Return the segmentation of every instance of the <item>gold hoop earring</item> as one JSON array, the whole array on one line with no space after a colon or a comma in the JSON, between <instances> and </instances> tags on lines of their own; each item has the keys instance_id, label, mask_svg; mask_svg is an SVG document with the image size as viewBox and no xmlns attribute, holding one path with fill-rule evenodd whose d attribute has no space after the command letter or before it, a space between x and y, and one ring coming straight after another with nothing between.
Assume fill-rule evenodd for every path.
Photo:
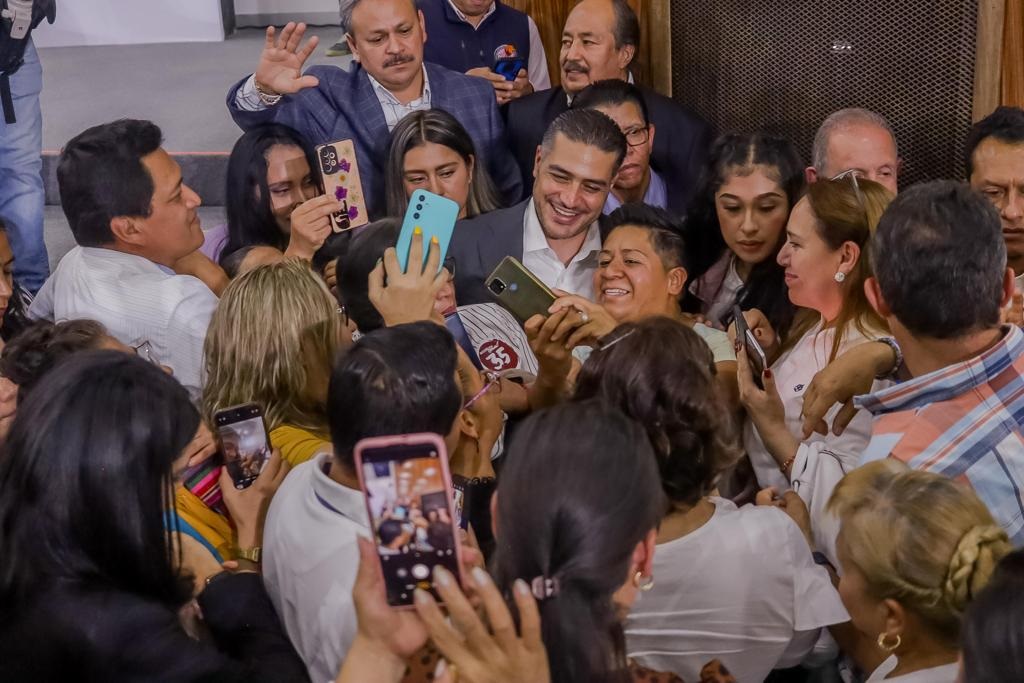
<instances>
[{"instance_id":1,"label":"gold hoop earring","mask_svg":"<svg viewBox=\"0 0 1024 683\"><path fill-rule=\"evenodd\" d=\"M637 571L633 577L633 583L636 588L643 592L647 592L654 588L655 583L653 575L645 577L641 571Z\"/></svg>"},{"instance_id":2,"label":"gold hoop earring","mask_svg":"<svg viewBox=\"0 0 1024 683\"><path fill-rule=\"evenodd\" d=\"M895 642L891 644L887 643L886 640L889 635L883 632L878 635L877 644L880 649L888 653L892 653L901 646L901 636L898 634L895 635Z\"/></svg>"}]
</instances>

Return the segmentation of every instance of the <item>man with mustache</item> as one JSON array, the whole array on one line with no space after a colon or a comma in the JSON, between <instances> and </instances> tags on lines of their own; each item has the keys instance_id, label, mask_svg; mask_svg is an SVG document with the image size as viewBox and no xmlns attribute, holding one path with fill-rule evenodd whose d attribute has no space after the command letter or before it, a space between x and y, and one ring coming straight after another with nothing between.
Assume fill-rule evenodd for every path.
<instances>
[{"instance_id":1,"label":"man with mustache","mask_svg":"<svg viewBox=\"0 0 1024 683\"><path fill-rule=\"evenodd\" d=\"M510 142L523 176L523 185L527 187L537 146L550 122L567 109L575 96L592 83L609 79L634 82L629 68L636 55L640 40L640 25L636 15L626 0L582 0L574 8L567 19L563 32L560 57L562 86L533 94L510 103L507 118ZM642 86L641 92L658 136L652 140L651 165L667 183L668 208L680 214L685 212L705 160L712 130L701 118L672 100Z\"/></svg>"},{"instance_id":2,"label":"man with mustache","mask_svg":"<svg viewBox=\"0 0 1024 683\"><path fill-rule=\"evenodd\" d=\"M443 109L455 116L474 139L477 151L508 202L521 197L521 178L506 149L505 133L492 88L487 82L423 62L424 44L427 39L423 15L412 0L341 0L341 22L355 60L348 72L333 66L313 66L303 74L301 69L316 47L316 36L303 43L305 24L287 24L278 38L273 27L267 28L267 38L255 73L231 88L226 101L233 118L244 130L272 122L292 126L316 145L347 139L354 141L363 189L371 218L384 214L384 169L390 132L407 113L434 108Z\"/></svg>"},{"instance_id":3,"label":"man with mustache","mask_svg":"<svg viewBox=\"0 0 1024 683\"><path fill-rule=\"evenodd\" d=\"M616 123L597 110L574 109L563 113L554 120L535 151L534 177L532 197L514 207L489 213L457 224L449 250L456 264L455 284L461 306L495 301L485 286L485 279L505 256L514 256L550 288L593 299L593 277L602 241L598 222L613 181L626 154L626 140Z\"/></svg>"}]
</instances>

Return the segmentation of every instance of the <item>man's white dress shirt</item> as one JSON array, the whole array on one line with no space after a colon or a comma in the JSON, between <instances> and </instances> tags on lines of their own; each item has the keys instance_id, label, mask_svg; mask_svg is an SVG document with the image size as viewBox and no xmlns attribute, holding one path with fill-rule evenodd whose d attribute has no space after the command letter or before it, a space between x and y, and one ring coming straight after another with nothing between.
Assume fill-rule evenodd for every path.
<instances>
[{"instance_id":1,"label":"man's white dress shirt","mask_svg":"<svg viewBox=\"0 0 1024 683\"><path fill-rule=\"evenodd\" d=\"M584 297L589 300L594 300L593 276L596 270L601 244L600 232L597 222L591 225L586 234L585 241L579 251L566 266L548 244L535 208L535 202L531 199L524 214L523 265L551 289L557 289Z\"/></svg>"}]
</instances>

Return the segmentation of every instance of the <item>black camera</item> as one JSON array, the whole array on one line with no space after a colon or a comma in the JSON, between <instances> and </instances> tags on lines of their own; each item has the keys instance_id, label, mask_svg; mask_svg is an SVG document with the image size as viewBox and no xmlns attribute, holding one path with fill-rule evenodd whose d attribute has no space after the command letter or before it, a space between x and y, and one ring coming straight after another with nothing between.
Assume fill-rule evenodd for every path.
<instances>
[{"instance_id":1,"label":"black camera","mask_svg":"<svg viewBox=\"0 0 1024 683\"><path fill-rule=\"evenodd\" d=\"M500 295L506 290L506 286L504 282L497 278L493 278L488 284L488 288L495 296Z\"/></svg>"}]
</instances>

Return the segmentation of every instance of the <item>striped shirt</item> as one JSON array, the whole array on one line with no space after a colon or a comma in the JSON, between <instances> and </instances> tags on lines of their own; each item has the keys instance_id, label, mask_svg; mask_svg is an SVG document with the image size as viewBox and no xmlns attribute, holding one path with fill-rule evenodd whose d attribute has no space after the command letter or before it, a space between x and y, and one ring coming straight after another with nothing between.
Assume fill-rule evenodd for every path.
<instances>
[{"instance_id":1,"label":"striped shirt","mask_svg":"<svg viewBox=\"0 0 1024 683\"><path fill-rule=\"evenodd\" d=\"M1015 546L1024 546L1024 346L1024 332L1015 326L1008 326L1002 340L986 352L968 361L956 364L875 393L857 397L856 406L869 410L875 416L872 438L863 454L862 463L890 456L900 459L915 469L935 472L970 485L1006 531Z\"/></svg>"},{"instance_id":2,"label":"striped shirt","mask_svg":"<svg viewBox=\"0 0 1024 683\"><path fill-rule=\"evenodd\" d=\"M538 362L530 347L529 342L522 327L512 315L496 304L487 303L462 306L458 307L457 311L460 318L483 366L488 370L512 377L520 377L527 382L532 381L538 373Z\"/></svg>"}]
</instances>

